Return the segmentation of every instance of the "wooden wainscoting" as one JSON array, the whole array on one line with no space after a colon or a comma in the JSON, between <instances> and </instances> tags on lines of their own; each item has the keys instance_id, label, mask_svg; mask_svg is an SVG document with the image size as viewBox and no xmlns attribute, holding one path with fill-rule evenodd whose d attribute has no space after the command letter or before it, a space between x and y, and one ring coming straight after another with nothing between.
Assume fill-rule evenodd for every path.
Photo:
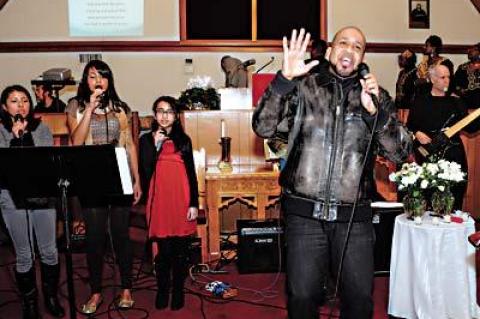
<instances>
[{"instance_id":1,"label":"wooden wainscoting","mask_svg":"<svg viewBox=\"0 0 480 319\"><path fill-rule=\"evenodd\" d=\"M226 135L231 138L231 154L232 164L237 165L261 165L265 164L265 160L263 146L263 139L259 138L253 131L251 127L252 116L253 110L230 110L226 111L187 111L182 114L182 120L186 132L191 137L194 149L205 148L207 157L207 165L216 165L220 159L221 153L221 147L219 143L221 132L221 121L224 120L226 128Z\"/></svg>"}]
</instances>

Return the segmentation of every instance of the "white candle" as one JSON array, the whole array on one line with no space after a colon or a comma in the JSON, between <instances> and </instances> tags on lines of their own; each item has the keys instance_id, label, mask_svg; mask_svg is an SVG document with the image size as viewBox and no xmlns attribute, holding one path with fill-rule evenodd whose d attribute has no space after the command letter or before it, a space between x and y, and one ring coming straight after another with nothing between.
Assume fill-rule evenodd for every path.
<instances>
[{"instance_id":1,"label":"white candle","mask_svg":"<svg viewBox=\"0 0 480 319\"><path fill-rule=\"evenodd\" d=\"M446 215L443 217L444 221L444 222L449 223L451 222L451 216L450 215Z\"/></svg>"},{"instance_id":2,"label":"white candle","mask_svg":"<svg viewBox=\"0 0 480 319\"><path fill-rule=\"evenodd\" d=\"M221 135L222 139L224 137L226 137L226 125L224 120L222 118L221 123Z\"/></svg>"},{"instance_id":3,"label":"white candle","mask_svg":"<svg viewBox=\"0 0 480 319\"><path fill-rule=\"evenodd\" d=\"M432 223L434 225L438 225L439 223L439 218L435 216L434 218L433 216Z\"/></svg>"}]
</instances>

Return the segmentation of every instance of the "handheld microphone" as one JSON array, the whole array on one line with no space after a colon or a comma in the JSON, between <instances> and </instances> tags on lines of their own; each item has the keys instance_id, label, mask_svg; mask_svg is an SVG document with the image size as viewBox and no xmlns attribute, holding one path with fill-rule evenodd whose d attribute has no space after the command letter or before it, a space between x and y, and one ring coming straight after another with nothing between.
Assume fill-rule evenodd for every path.
<instances>
[{"instance_id":1,"label":"handheld microphone","mask_svg":"<svg viewBox=\"0 0 480 319\"><path fill-rule=\"evenodd\" d=\"M274 63L272 62L276 59L275 58L273 55L268 62L258 69L255 73L257 74L261 71L266 67L272 63Z\"/></svg>"},{"instance_id":2,"label":"handheld microphone","mask_svg":"<svg viewBox=\"0 0 480 319\"><path fill-rule=\"evenodd\" d=\"M24 121L24 119L22 115L18 113L14 115L14 122L18 122L19 121L23 123Z\"/></svg>"},{"instance_id":3,"label":"handheld microphone","mask_svg":"<svg viewBox=\"0 0 480 319\"><path fill-rule=\"evenodd\" d=\"M100 102L99 108L101 109L105 109L107 105L107 101L108 101L106 97L106 92L104 91L97 97L99 100L99 104ZM99 85L98 85L94 88L97 89L101 89L103 88Z\"/></svg>"},{"instance_id":4,"label":"handheld microphone","mask_svg":"<svg viewBox=\"0 0 480 319\"><path fill-rule=\"evenodd\" d=\"M246 68L249 66L256 64L256 60L254 59L250 59L244 62L240 65L241 67Z\"/></svg>"},{"instance_id":5,"label":"handheld microphone","mask_svg":"<svg viewBox=\"0 0 480 319\"><path fill-rule=\"evenodd\" d=\"M365 79L365 78L370 72L368 65L364 63L360 63L358 66L357 71L358 69L358 74L361 79ZM378 99L376 95L372 93L369 93L370 96L377 110L379 109L379 104Z\"/></svg>"},{"instance_id":6,"label":"handheld microphone","mask_svg":"<svg viewBox=\"0 0 480 319\"><path fill-rule=\"evenodd\" d=\"M24 121L24 119L22 115L18 113L14 115L14 117L13 121L15 122L19 122L23 123ZM23 136L24 132L21 128L18 132L19 137L21 138Z\"/></svg>"},{"instance_id":7,"label":"handheld microphone","mask_svg":"<svg viewBox=\"0 0 480 319\"><path fill-rule=\"evenodd\" d=\"M158 153L161 148L164 141L160 140L156 143L155 148L156 146L156 150ZM168 134L166 130L163 128L159 128L159 131L160 133L168 138Z\"/></svg>"},{"instance_id":8,"label":"handheld microphone","mask_svg":"<svg viewBox=\"0 0 480 319\"><path fill-rule=\"evenodd\" d=\"M365 78L370 72L368 65L364 63L360 63L357 68L359 76L363 79L365 79Z\"/></svg>"}]
</instances>

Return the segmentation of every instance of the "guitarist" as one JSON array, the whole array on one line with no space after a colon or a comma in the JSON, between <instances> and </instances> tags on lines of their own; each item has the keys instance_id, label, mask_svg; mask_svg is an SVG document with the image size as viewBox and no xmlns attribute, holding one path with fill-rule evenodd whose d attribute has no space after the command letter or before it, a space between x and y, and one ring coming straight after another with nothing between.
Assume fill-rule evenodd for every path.
<instances>
[{"instance_id":1,"label":"guitarist","mask_svg":"<svg viewBox=\"0 0 480 319\"><path fill-rule=\"evenodd\" d=\"M425 95L416 96L407 121L407 126L414 134L417 143L424 145L431 144L433 139L445 129L453 125L468 115L467 108L460 98L456 96L447 94L450 82L450 71L446 66L439 64L430 67L428 70L428 78L432 85L430 92ZM468 172L467 161L464 147L459 135L457 134L452 136L443 143L441 151L435 154L439 157L449 161L454 161L460 164L464 172ZM468 183L457 183L451 190L455 198L454 209L462 209L463 198ZM471 133L475 132L480 129L480 120L476 119L468 125L462 130ZM422 162L425 158L416 153L416 158L417 162Z\"/></svg>"}]
</instances>

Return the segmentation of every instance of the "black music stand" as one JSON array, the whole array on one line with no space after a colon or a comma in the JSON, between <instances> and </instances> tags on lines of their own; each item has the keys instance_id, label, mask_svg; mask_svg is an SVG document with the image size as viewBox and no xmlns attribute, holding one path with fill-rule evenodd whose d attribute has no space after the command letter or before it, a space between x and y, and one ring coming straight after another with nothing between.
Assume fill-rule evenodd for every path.
<instances>
[{"instance_id":1,"label":"black music stand","mask_svg":"<svg viewBox=\"0 0 480 319\"><path fill-rule=\"evenodd\" d=\"M93 197L107 199L114 197L124 196L115 149L113 145L96 145L94 146L35 147L0 148L0 179L5 187L9 189L15 202L20 208L23 204L21 199L40 197L59 197L61 201L62 212L65 220L65 227L66 247L65 252L68 296L70 311L70 318L76 318L76 311L72 261L70 242L70 219L67 209L67 189L70 196L75 195L87 199Z\"/></svg>"}]
</instances>

